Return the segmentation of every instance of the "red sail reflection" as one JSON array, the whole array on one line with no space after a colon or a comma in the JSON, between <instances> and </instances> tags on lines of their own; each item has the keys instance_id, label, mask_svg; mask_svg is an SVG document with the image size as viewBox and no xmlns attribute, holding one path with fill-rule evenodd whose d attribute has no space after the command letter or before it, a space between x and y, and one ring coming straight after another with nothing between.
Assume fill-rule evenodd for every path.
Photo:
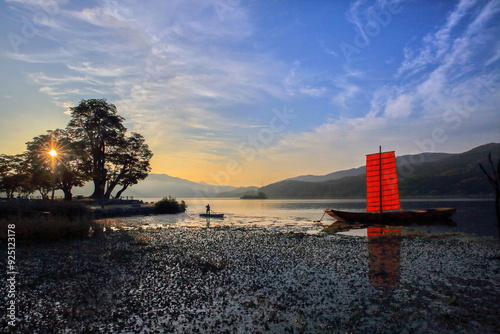
<instances>
[{"instance_id":1,"label":"red sail reflection","mask_svg":"<svg viewBox=\"0 0 500 334\"><path fill-rule=\"evenodd\" d=\"M379 227L368 227L367 229L369 253L369 276L371 284L375 286L386 287L395 287L399 284L400 250L401 238L397 237L401 235L401 228Z\"/></svg>"}]
</instances>

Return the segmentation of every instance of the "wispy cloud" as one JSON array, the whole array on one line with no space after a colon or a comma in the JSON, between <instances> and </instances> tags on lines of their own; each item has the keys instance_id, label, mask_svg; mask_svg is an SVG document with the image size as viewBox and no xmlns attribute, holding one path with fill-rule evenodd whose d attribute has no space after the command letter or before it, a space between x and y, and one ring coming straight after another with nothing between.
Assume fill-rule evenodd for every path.
<instances>
[{"instance_id":1,"label":"wispy cloud","mask_svg":"<svg viewBox=\"0 0 500 334\"><path fill-rule=\"evenodd\" d=\"M448 16L445 24L436 31L425 36L423 40L423 45L415 50L415 47L409 46L405 47L405 59L400 67L397 74L409 76L425 69L429 66L443 63L443 61L459 61L467 56L471 45L483 43L480 31L493 15L498 12L498 1L484 2L478 2L474 0L461 0L454 9ZM473 11L480 11L472 23L464 22ZM468 24L467 29L460 38L456 38L456 33L460 34L460 24ZM481 40L476 40L471 37L479 38Z\"/></svg>"}]
</instances>

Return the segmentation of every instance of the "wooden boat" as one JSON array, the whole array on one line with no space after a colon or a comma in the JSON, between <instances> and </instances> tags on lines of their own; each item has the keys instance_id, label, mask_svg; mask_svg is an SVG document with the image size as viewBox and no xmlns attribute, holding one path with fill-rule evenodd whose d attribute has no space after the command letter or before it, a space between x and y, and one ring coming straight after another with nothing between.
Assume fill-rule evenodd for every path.
<instances>
[{"instance_id":1,"label":"wooden boat","mask_svg":"<svg viewBox=\"0 0 500 334\"><path fill-rule=\"evenodd\" d=\"M453 208L435 208L435 209L403 211L377 212L353 212L330 209L323 210L329 215L339 221L355 222L373 224L382 224L389 225L393 224L400 225L406 223L419 223L424 224L436 222L445 223L453 223L450 219L453 214L456 210Z\"/></svg>"},{"instance_id":2,"label":"wooden boat","mask_svg":"<svg viewBox=\"0 0 500 334\"><path fill-rule=\"evenodd\" d=\"M379 147L379 153L366 155L367 212L353 212L330 209L324 210L326 214L339 221L356 222L371 224L396 224L427 223L442 222L450 219L453 214L456 210L453 208L440 208L421 210L401 211L398 187L396 161L394 151L388 152L383 152Z\"/></svg>"},{"instance_id":3,"label":"wooden boat","mask_svg":"<svg viewBox=\"0 0 500 334\"><path fill-rule=\"evenodd\" d=\"M207 218L223 218L224 216L224 214L216 214L212 213L208 214L204 213L206 214L199 214L200 217Z\"/></svg>"}]
</instances>

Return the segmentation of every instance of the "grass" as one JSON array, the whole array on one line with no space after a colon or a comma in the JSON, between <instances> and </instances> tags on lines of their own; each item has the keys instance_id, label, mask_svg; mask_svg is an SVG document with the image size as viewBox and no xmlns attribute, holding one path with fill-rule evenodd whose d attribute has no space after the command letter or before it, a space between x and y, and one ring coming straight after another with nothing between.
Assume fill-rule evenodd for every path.
<instances>
[{"instance_id":1,"label":"grass","mask_svg":"<svg viewBox=\"0 0 500 334\"><path fill-rule=\"evenodd\" d=\"M16 243L46 242L57 241L67 239L88 237L90 232L102 229L99 225L95 223L89 210L86 206L81 203L50 201L31 201L22 203L8 202L4 202L0 204L0 240L6 241L8 236L9 230L15 232L9 236L15 236Z\"/></svg>"},{"instance_id":2,"label":"grass","mask_svg":"<svg viewBox=\"0 0 500 334\"><path fill-rule=\"evenodd\" d=\"M8 225L16 227L9 229L15 232L16 243L37 242L42 242L57 241L67 239L88 237L90 233L98 227L92 220L83 218L71 219L63 217L48 217L26 218L3 218L0 222L0 240L7 240L8 232Z\"/></svg>"}]
</instances>

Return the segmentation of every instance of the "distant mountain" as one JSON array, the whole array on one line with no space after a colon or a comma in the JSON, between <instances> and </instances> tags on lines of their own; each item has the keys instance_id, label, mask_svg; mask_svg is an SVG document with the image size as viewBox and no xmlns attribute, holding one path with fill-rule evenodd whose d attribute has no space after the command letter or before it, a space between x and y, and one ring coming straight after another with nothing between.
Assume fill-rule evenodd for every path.
<instances>
[{"instance_id":1,"label":"distant mountain","mask_svg":"<svg viewBox=\"0 0 500 334\"><path fill-rule=\"evenodd\" d=\"M287 181L291 181L314 182L321 182L335 180L340 179L344 177L353 176L359 175L365 173L365 166L361 167L355 168L330 173L325 175L317 176L319 175L304 175L291 178L284 180Z\"/></svg>"},{"instance_id":2,"label":"distant mountain","mask_svg":"<svg viewBox=\"0 0 500 334\"><path fill-rule=\"evenodd\" d=\"M286 179L287 180L295 181L314 182L322 182L326 181L337 180L345 177L356 176L364 174L366 170L365 166L355 168L351 168L351 169L333 172L325 175L320 176L314 175L304 175ZM403 169L404 166L415 164L415 163L420 164L426 162L431 162L443 159L452 155L447 153L420 153L422 154L400 156L396 158L398 168Z\"/></svg>"},{"instance_id":3,"label":"distant mountain","mask_svg":"<svg viewBox=\"0 0 500 334\"><path fill-rule=\"evenodd\" d=\"M239 190L243 193L246 191L237 187L212 185L202 182L198 183L164 174L157 174L151 173L145 180L141 181L137 184L130 187L124 192L122 196L132 196L138 198L161 198L169 195L178 198L216 197L220 197L221 194ZM73 192L76 196L82 194L88 195L92 193L93 187L93 183L89 183L84 187L75 189ZM226 197L238 197L239 192L237 195Z\"/></svg>"},{"instance_id":4,"label":"distant mountain","mask_svg":"<svg viewBox=\"0 0 500 334\"><path fill-rule=\"evenodd\" d=\"M416 155L408 155L397 157L398 165L399 193L403 196L451 196L470 197L489 196L493 195L493 189L479 167L479 163L487 165L488 152L492 152L493 157L498 161L500 152L500 144L494 143L480 146L460 154L432 154L428 153ZM289 179L268 185L259 189L270 198L362 198L366 197L365 174L364 166L359 168L328 174L335 177L344 174L349 176L318 182L309 182L293 179ZM306 175L303 179L307 179Z\"/></svg>"}]
</instances>

